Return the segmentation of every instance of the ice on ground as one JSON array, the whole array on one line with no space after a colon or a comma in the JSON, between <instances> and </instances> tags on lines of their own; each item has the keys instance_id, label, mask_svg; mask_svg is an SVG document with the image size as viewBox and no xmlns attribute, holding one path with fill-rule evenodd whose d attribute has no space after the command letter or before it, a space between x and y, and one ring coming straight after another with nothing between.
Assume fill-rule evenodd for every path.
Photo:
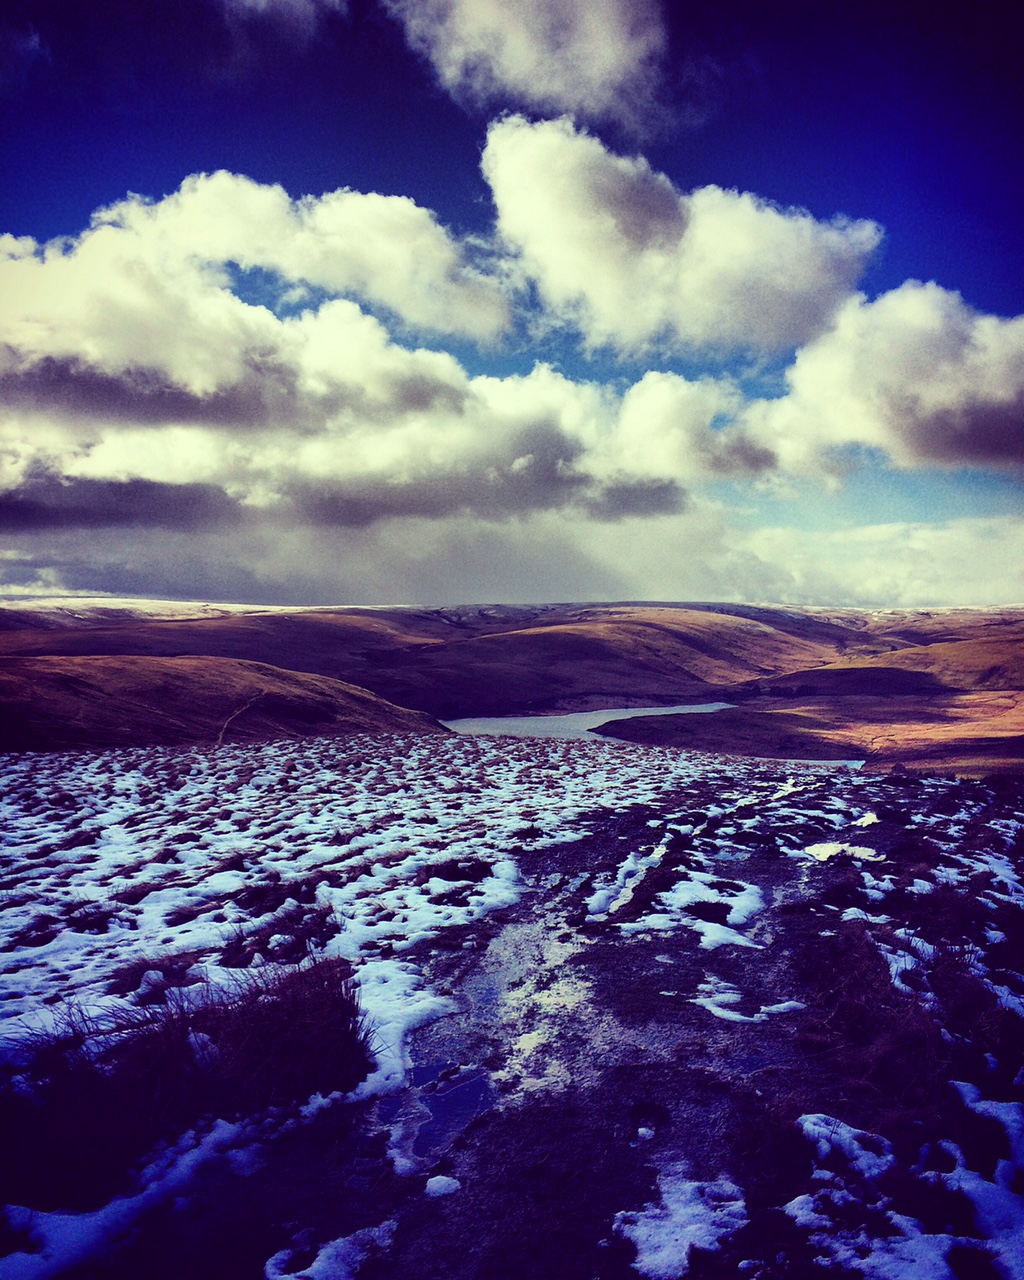
<instances>
[{"instance_id":1,"label":"ice on ground","mask_svg":"<svg viewBox=\"0 0 1024 1280\"><path fill-rule=\"evenodd\" d=\"M685 1165L680 1163L665 1169L658 1175L659 1203L646 1205L640 1212L619 1212L614 1219L614 1230L634 1243L638 1251L634 1269L650 1280L676 1280L688 1271L691 1246L706 1250L717 1250L724 1239L746 1225L748 1220L742 1191L729 1180L704 1181L690 1180Z\"/></svg>"},{"instance_id":2,"label":"ice on ground","mask_svg":"<svg viewBox=\"0 0 1024 1280\"><path fill-rule=\"evenodd\" d=\"M727 944L755 948L759 945L738 930L765 906L761 890L755 885L724 879L709 872L693 870L685 872L675 886L657 896L661 909L650 912L639 919L619 926L624 934L649 930L668 931L683 927L691 928L700 935L702 948L709 950ZM709 919L691 909L699 904L706 907L718 904L725 908L723 921Z\"/></svg>"},{"instance_id":3,"label":"ice on ground","mask_svg":"<svg viewBox=\"0 0 1024 1280\"><path fill-rule=\"evenodd\" d=\"M727 1021L742 1022L758 1022L767 1020L767 1015L760 1011L755 1015L746 1015L731 1007L743 1000L743 993L733 985L717 978L710 976L698 986L699 995L691 998L690 1002L706 1009L717 1017Z\"/></svg>"},{"instance_id":4,"label":"ice on ground","mask_svg":"<svg viewBox=\"0 0 1024 1280\"><path fill-rule=\"evenodd\" d=\"M929 1171L920 1175L923 1182L938 1182L969 1197L974 1207L979 1238L930 1231L916 1219L895 1211L892 1200L880 1191L877 1180L894 1166L892 1147L882 1136L854 1128L829 1115L804 1115L797 1121L806 1138L814 1144L817 1158L814 1176L821 1189L795 1198L783 1207L796 1223L811 1233L811 1242L819 1249L822 1259L877 1280L959 1280L963 1273L952 1269L946 1258L956 1244L976 1250L981 1240L1000 1273L1014 1280L1024 1280L1024 1206L1008 1185L1016 1170L1004 1160L993 1183L967 1167L961 1150L949 1141L939 1143L957 1163L952 1173ZM961 1094L974 1109L1006 1119L1005 1104L984 1103L974 1086L960 1085ZM1018 1116L1008 1117L1015 1133ZM872 1220L877 1224L873 1231L867 1224Z\"/></svg>"},{"instance_id":5,"label":"ice on ground","mask_svg":"<svg viewBox=\"0 0 1024 1280\"><path fill-rule=\"evenodd\" d=\"M252 1125L217 1121L209 1133L200 1139L187 1134L162 1173L151 1178L141 1192L134 1196L116 1198L99 1210L87 1213L40 1212L9 1205L6 1211L10 1226L16 1231L27 1231L35 1247L34 1253L14 1252L0 1259L0 1280L44 1280L65 1274L88 1261L115 1242L126 1238L142 1215L182 1193L192 1183L200 1166L222 1157L225 1152L252 1144L257 1136Z\"/></svg>"},{"instance_id":6,"label":"ice on ground","mask_svg":"<svg viewBox=\"0 0 1024 1280\"><path fill-rule=\"evenodd\" d=\"M806 1007L802 1002L790 1000L760 1007L754 1014L744 1014L732 1007L743 1000L743 993L734 985L709 973L698 987L698 996L690 998L690 1002L704 1008L717 1017L727 1021L740 1022L766 1022L771 1015L800 1011Z\"/></svg>"},{"instance_id":7,"label":"ice on ground","mask_svg":"<svg viewBox=\"0 0 1024 1280\"><path fill-rule=\"evenodd\" d=\"M919 996L935 937L892 932L902 908L885 913L884 900L907 887L892 874L874 877L876 852L843 839L872 824L880 795L931 854L911 871L915 910L926 920L933 885L971 892L991 915L974 930L969 966L1005 1006L1024 1016L1024 1001L1004 955L986 971L986 951L1010 937L1024 894L1016 864L1020 823L990 813L995 802L947 780L926 780L903 802L871 779L827 766L738 761L603 741L365 737L201 749L156 749L0 758L0 1016L10 1045L28 1030L53 1027L68 996L89 1015L159 1002L168 987L184 1002L205 983L226 986L265 964L286 972L315 953L347 958L372 1029L376 1066L357 1097L397 1093L410 1076L409 1037L417 1027L452 1010L451 999L428 982L427 955L474 947L474 1018L490 1019L507 1055L493 1084L518 1095L587 1086L621 1048L621 1029L598 999L584 967L567 962L581 940L550 929L552 897L580 905L622 932L692 930L704 948L756 945L748 932L777 884L771 852L800 854L799 877L825 879L814 850L844 851L858 861L863 905L840 912L843 919L860 919L888 959L894 980ZM931 1235L884 1204L881 1236L851 1226L850 1200L888 1157L883 1143L823 1117L807 1117L807 1136L829 1144L828 1166L817 1169L815 1193L792 1201L790 1213L823 1236L822 1255L879 1278L943 1277L950 1236ZM616 1230L637 1242L647 1275L679 1274L691 1246L742 1220L742 1196L727 1182L696 1182L679 1166L662 1173L660 1203L616 1218ZM0 1264L0 1280L29 1280L63 1271L72 1246L91 1249L115 1240L135 1209L119 1200L97 1215L35 1215L41 1253L11 1255ZM612 812L648 805L659 818L609 874L588 886L587 871L556 872L555 848L591 837ZM1017 1275L1008 1259L1024 1235L1006 1169L988 1181L958 1157L953 1173L933 1175L972 1199L1007 1275ZM724 1021L760 1021L798 1009L798 1001L745 1005L739 988L708 976L697 993L675 991ZM359 1233L325 1246L303 1275L345 1277L381 1241ZM1008 1102L986 1100L965 1085L964 1102L1006 1127L1019 1169L1020 1116ZM674 883L634 922L642 879L672 862ZM177 1185L168 1166L151 1170L146 1195ZM480 928L488 914L523 902L498 929ZM662 965L694 951L666 937ZM331 1100L315 1097L296 1114L307 1121ZM267 1264L287 1276L297 1261L283 1255ZM395 1138L392 1154L424 1169ZM913 963L922 965L913 989L902 981ZM654 847L659 826L677 838ZM746 881L764 875L770 890Z\"/></svg>"},{"instance_id":8,"label":"ice on ground","mask_svg":"<svg viewBox=\"0 0 1024 1280\"><path fill-rule=\"evenodd\" d=\"M598 921L603 920L628 903L649 869L658 865L665 854L666 845L663 843L648 853L631 853L618 868L614 880L597 886L587 902L587 912Z\"/></svg>"},{"instance_id":9,"label":"ice on ground","mask_svg":"<svg viewBox=\"0 0 1024 1280\"><path fill-rule=\"evenodd\" d=\"M1017 1170L1024 1169L1024 1104L1012 1101L994 1101L983 1098L981 1090L971 1083L952 1081L966 1106L977 1113L995 1120L1005 1129L1010 1150L1010 1159L1000 1161L997 1170L997 1179L1012 1183Z\"/></svg>"},{"instance_id":10,"label":"ice on ground","mask_svg":"<svg viewBox=\"0 0 1024 1280\"><path fill-rule=\"evenodd\" d=\"M881 1137L853 1127L825 1114L808 1114L799 1117L797 1123L806 1138L815 1145L818 1159L824 1161L835 1151L840 1152L854 1169L866 1178L872 1179L887 1171L894 1163L891 1144Z\"/></svg>"}]
</instances>

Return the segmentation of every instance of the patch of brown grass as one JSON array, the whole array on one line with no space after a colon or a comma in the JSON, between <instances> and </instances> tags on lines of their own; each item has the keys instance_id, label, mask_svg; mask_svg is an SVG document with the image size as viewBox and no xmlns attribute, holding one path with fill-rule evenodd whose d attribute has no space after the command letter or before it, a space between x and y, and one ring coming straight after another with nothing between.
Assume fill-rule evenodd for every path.
<instances>
[{"instance_id":1,"label":"patch of brown grass","mask_svg":"<svg viewBox=\"0 0 1024 1280\"><path fill-rule=\"evenodd\" d=\"M161 1140L169 1141L206 1119L243 1116L305 1100L316 1092L348 1091L366 1076L371 1062L367 1039L346 961L320 959L297 970L257 970L231 991L207 988L200 1000L169 987L164 1005L144 1005L102 1020L69 1008L54 1034L40 1037L31 1045L28 1062L8 1068L0 1084L0 1129L5 1135L6 1157L0 1169L0 1201L42 1209L95 1209L130 1184L130 1175Z\"/></svg>"}]
</instances>

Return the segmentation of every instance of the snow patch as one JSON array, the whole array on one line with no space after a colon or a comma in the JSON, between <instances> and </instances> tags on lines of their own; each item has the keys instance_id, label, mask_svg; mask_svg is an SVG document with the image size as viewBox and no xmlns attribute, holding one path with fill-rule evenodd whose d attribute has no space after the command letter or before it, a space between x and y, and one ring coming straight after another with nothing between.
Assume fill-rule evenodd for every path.
<instances>
[{"instance_id":1,"label":"snow patch","mask_svg":"<svg viewBox=\"0 0 1024 1280\"><path fill-rule=\"evenodd\" d=\"M676 1280L688 1271L690 1249L717 1250L724 1239L746 1225L748 1220L742 1193L730 1180L702 1181L688 1179L686 1166L680 1163L665 1169L658 1175L659 1203L646 1205L640 1212L619 1212L614 1219L614 1230L633 1242L637 1249L637 1258L633 1265L636 1271L650 1280Z\"/></svg>"}]
</instances>

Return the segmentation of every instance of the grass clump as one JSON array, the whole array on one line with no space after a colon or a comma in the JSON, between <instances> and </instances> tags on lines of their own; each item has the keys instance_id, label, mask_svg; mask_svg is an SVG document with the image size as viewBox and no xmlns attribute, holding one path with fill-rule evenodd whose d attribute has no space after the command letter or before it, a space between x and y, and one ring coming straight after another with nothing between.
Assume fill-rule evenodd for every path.
<instances>
[{"instance_id":1,"label":"grass clump","mask_svg":"<svg viewBox=\"0 0 1024 1280\"><path fill-rule=\"evenodd\" d=\"M0 1169L0 1201L40 1209L91 1210L131 1187L131 1176L156 1146L209 1119L245 1116L308 1099L313 1094L350 1090L368 1074L371 1056L347 961L321 958L299 969L252 971L233 989L169 989L164 1005L145 1005L100 1019L69 1009L54 1033L35 1040L27 1063L6 1069L0 1081L0 1129L4 1134L8 1154Z\"/></svg>"}]
</instances>

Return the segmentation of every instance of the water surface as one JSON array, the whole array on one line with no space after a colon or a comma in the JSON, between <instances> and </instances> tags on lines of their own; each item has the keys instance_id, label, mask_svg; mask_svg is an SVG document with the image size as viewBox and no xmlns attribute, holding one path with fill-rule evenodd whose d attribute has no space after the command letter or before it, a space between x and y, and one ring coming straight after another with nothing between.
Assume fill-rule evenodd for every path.
<instances>
[{"instance_id":1,"label":"water surface","mask_svg":"<svg viewBox=\"0 0 1024 1280\"><path fill-rule=\"evenodd\" d=\"M441 722L458 733L485 735L506 735L523 737L583 738L592 730L613 721L644 716L714 712L735 705L723 702L650 707L612 708L558 715L544 715L456 719Z\"/></svg>"}]
</instances>

